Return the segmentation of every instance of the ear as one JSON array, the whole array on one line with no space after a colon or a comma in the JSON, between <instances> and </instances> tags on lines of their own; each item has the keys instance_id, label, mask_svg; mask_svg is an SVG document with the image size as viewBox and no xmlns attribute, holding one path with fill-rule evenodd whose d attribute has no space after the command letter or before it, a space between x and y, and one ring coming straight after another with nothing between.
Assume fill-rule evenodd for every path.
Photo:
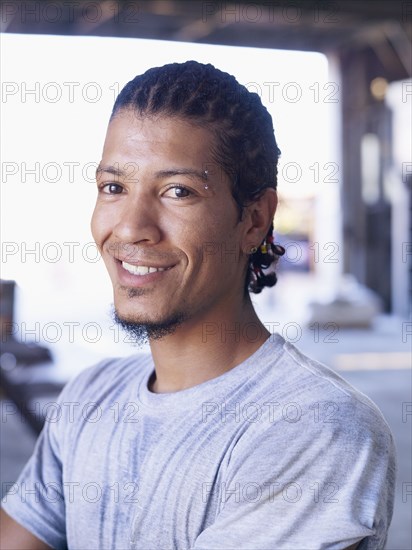
<instances>
[{"instance_id":1,"label":"ear","mask_svg":"<svg viewBox=\"0 0 412 550\"><path fill-rule=\"evenodd\" d=\"M249 205L244 210L244 216L243 220L244 226L244 232L242 248L246 254L250 253L250 249L255 246L259 246L266 236L274 217L278 201L277 194L273 188L266 188L261 197Z\"/></svg>"}]
</instances>

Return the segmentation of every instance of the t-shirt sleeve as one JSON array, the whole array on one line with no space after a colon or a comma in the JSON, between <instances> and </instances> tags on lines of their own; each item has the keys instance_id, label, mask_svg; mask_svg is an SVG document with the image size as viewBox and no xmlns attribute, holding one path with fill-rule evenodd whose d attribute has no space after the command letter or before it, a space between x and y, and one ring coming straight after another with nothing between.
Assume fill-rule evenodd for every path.
<instances>
[{"instance_id":1,"label":"t-shirt sleeve","mask_svg":"<svg viewBox=\"0 0 412 550\"><path fill-rule=\"evenodd\" d=\"M42 431L37 441L32 455L17 480L10 488L8 492L2 500L2 506L9 515L37 537L53 548L58 549L67 548L66 539L64 489L62 456L64 447L70 435L70 417L66 415L67 404L75 401L81 396L82 388L87 387L88 381L100 364L86 370L66 385L56 402L48 403L47 410L47 418Z\"/></svg>"},{"instance_id":2,"label":"t-shirt sleeve","mask_svg":"<svg viewBox=\"0 0 412 550\"><path fill-rule=\"evenodd\" d=\"M220 506L215 521L199 535L194 545L194 550L211 549L341 550L360 542L359 549L378 550L384 548L392 515L395 477L395 457L392 436L388 427L378 411L362 403L335 403L339 414L325 422L310 413L296 421L274 424L254 438L246 439L235 448L220 487Z\"/></svg>"}]
</instances>

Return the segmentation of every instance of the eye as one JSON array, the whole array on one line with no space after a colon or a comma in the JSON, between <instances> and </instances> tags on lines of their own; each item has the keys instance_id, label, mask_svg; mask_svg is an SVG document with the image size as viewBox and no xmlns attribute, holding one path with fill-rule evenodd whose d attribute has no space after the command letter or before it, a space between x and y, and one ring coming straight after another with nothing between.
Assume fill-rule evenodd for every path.
<instances>
[{"instance_id":1,"label":"eye","mask_svg":"<svg viewBox=\"0 0 412 550\"><path fill-rule=\"evenodd\" d=\"M99 190L103 193L108 194L120 194L124 188L120 185L115 183L106 183L108 184L103 184L99 186Z\"/></svg>"},{"instance_id":2,"label":"eye","mask_svg":"<svg viewBox=\"0 0 412 550\"><path fill-rule=\"evenodd\" d=\"M183 199L189 197L193 194L191 190L184 186L180 185L174 185L170 187L169 187L164 194L164 196L169 197L175 199Z\"/></svg>"}]
</instances>

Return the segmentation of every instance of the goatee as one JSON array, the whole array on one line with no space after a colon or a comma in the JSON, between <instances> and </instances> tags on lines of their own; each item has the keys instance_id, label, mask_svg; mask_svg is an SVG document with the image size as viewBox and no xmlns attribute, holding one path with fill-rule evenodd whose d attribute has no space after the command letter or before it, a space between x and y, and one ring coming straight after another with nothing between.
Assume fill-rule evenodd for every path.
<instances>
[{"instance_id":1,"label":"goatee","mask_svg":"<svg viewBox=\"0 0 412 550\"><path fill-rule=\"evenodd\" d=\"M174 333L179 326L186 320L186 316L182 313L178 313L160 322L138 322L128 319L122 318L113 306L112 313L113 321L119 325L129 336L129 342L140 347L145 345L152 340L157 340Z\"/></svg>"}]
</instances>

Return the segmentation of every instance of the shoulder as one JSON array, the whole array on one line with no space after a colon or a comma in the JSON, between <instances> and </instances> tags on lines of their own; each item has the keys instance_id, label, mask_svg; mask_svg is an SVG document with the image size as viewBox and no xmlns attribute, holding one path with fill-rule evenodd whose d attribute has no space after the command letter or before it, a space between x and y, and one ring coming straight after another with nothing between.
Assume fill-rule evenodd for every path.
<instances>
[{"instance_id":1,"label":"shoulder","mask_svg":"<svg viewBox=\"0 0 412 550\"><path fill-rule=\"evenodd\" d=\"M392 433L380 410L373 401L352 386L335 372L316 360L310 358L276 333L266 347L265 357L262 362L252 395L259 395L261 414L253 425L249 425L233 452L240 455L249 447L256 453L271 457L275 448L276 459L284 463L285 469L290 461L296 463L309 462L315 458L318 462L322 456L322 465L330 464L345 470L358 463L371 468L379 462L393 473L395 468L395 449ZM245 396L247 402L250 396Z\"/></svg>"},{"instance_id":2,"label":"shoulder","mask_svg":"<svg viewBox=\"0 0 412 550\"><path fill-rule=\"evenodd\" d=\"M261 415L257 415L242 433L232 448L225 473L227 479L247 495L250 487L258 487L259 495L266 495L270 510L284 516L284 521L294 516L303 534L313 528L313 524L306 522L309 517L329 533L322 534L327 541L327 536L352 532L361 538L369 536L367 548L381 548L392 516L396 468L395 448L391 431L378 407L368 398L327 367L306 356L295 347L281 339L276 339L267 349L270 359L259 367L260 376L255 385L262 398ZM274 488L271 494L267 488Z\"/></svg>"},{"instance_id":3,"label":"shoulder","mask_svg":"<svg viewBox=\"0 0 412 550\"><path fill-rule=\"evenodd\" d=\"M77 399L82 400L87 399L91 400L95 398L100 401L101 396L113 391L120 392L125 388L130 387L130 383L137 383L146 376L150 374L152 368L152 360L150 355L146 354L136 354L127 357L117 358L107 358L85 369L66 384L60 396L60 401L64 399Z\"/></svg>"},{"instance_id":4,"label":"shoulder","mask_svg":"<svg viewBox=\"0 0 412 550\"><path fill-rule=\"evenodd\" d=\"M297 347L283 339L279 334L273 334L273 339L267 353L272 354L265 372L274 396L281 397L285 400L296 400L301 404L312 405L315 411L318 405L330 405L330 415L332 408L340 410L339 417L344 420L351 419L351 426L355 425L358 421L366 425L377 426L385 431L389 431L389 428L379 409L371 399L354 387L336 372L322 363L302 353ZM334 425L338 422L329 422Z\"/></svg>"},{"instance_id":5,"label":"shoulder","mask_svg":"<svg viewBox=\"0 0 412 550\"><path fill-rule=\"evenodd\" d=\"M66 384L56 401L52 403L51 413L46 419L42 435L43 439L48 441L53 445L63 462L69 460L76 445L80 444L79 436L83 433L91 438L91 428L95 437L99 430L103 430L117 421L116 412L120 404L135 402L140 384L151 374L151 356L141 355L134 355L124 358L115 358L105 359L94 365L85 369Z\"/></svg>"}]
</instances>

